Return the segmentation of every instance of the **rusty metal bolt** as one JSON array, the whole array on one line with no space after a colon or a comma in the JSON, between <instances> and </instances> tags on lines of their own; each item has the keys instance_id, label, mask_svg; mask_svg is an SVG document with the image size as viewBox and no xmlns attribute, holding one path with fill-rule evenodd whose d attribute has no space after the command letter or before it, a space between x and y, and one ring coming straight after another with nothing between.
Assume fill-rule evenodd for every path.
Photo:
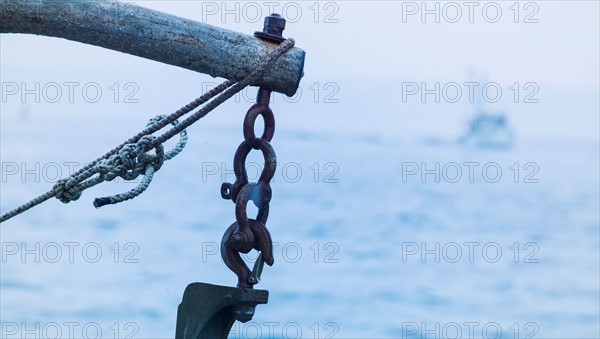
<instances>
[{"instance_id":1,"label":"rusty metal bolt","mask_svg":"<svg viewBox=\"0 0 600 339\"><path fill-rule=\"evenodd\" d=\"M280 14L274 13L269 16L265 17L264 24L263 32L275 35L282 37L283 30L284 30L286 25L286 21Z\"/></svg>"},{"instance_id":2,"label":"rusty metal bolt","mask_svg":"<svg viewBox=\"0 0 600 339\"><path fill-rule=\"evenodd\" d=\"M265 16L263 31L261 32L255 32L254 36L262 39L274 42L280 43L285 40L282 35L284 29L286 25L286 21L280 14L274 13L266 17Z\"/></svg>"}]
</instances>

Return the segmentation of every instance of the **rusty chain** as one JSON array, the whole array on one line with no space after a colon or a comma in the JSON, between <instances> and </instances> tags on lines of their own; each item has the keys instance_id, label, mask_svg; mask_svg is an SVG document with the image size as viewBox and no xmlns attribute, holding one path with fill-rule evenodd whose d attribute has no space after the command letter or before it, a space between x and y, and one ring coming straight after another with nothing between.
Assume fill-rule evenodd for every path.
<instances>
[{"instance_id":1,"label":"rusty chain","mask_svg":"<svg viewBox=\"0 0 600 339\"><path fill-rule=\"evenodd\" d=\"M248 111L244 119L243 126L244 141L239 145L234 157L233 168L236 179L234 183L223 183L221 187L221 196L227 200L231 200L236 204L235 213L236 221L230 225L223 236L221 244L221 254L224 262L238 277L238 287L250 289L260 281L260 276L265 263L270 266L274 264L272 239L266 225L269 213L269 205L272 195L270 184L276 169L276 154L270 143L275 131L275 122L274 115L269 106L272 91L265 87L259 87L257 95L257 101ZM286 22L284 18L274 13L265 18L265 24L262 32L255 32L255 36L264 40L281 44L286 42L282 35ZM261 151L265 162L262 172L257 182L249 182L246 170L246 158L253 149ZM252 272L241 258L240 253L248 253L255 248L259 253ZM251 199L259 211L255 219L249 219L246 212L247 204ZM260 137L255 136L255 127L257 116L261 116L264 122L264 131Z\"/></svg>"},{"instance_id":2,"label":"rusty chain","mask_svg":"<svg viewBox=\"0 0 600 339\"><path fill-rule=\"evenodd\" d=\"M248 110L243 123L243 130L244 140L238 147L234 157L233 166L236 179L234 183L223 183L221 189L221 195L224 199L231 200L235 203L235 213L236 221L228 228L223 237L221 247L221 254L225 263L238 277L238 287L245 288L252 288L260 279L260 275L264 262L270 266L274 263L271 235L266 227L269 211L269 205L272 194L270 183L275 173L276 167L276 154L270 143L273 137L275 129L275 121L273 113L269 106L271 90L262 87L258 89L257 102ZM246 167L246 160L248 155L253 149L262 151L265 163L262 172L257 182L249 182ZM260 251L252 273L241 257L239 253L247 253L253 249ZM259 210L255 219L249 219L246 210L247 204L251 200ZM255 134L255 126L258 116L262 116L264 123L264 132L259 138Z\"/></svg>"}]
</instances>

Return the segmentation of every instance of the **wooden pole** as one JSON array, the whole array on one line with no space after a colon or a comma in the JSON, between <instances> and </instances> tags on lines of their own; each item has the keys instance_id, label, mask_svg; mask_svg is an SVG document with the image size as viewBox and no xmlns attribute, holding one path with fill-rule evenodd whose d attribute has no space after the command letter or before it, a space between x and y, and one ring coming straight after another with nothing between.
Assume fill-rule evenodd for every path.
<instances>
[{"instance_id":1,"label":"wooden pole","mask_svg":"<svg viewBox=\"0 0 600 339\"><path fill-rule=\"evenodd\" d=\"M126 53L222 78L240 80L259 64L264 57L276 48L276 44L264 41L249 35L243 34L141 7L131 3L113 2L102 0L0 0L0 33L21 33L63 38ZM303 73L305 51L295 47L279 59L265 74L261 80L253 85L266 87L275 91L291 96L296 92Z\"/></svg>"}]
</instances>

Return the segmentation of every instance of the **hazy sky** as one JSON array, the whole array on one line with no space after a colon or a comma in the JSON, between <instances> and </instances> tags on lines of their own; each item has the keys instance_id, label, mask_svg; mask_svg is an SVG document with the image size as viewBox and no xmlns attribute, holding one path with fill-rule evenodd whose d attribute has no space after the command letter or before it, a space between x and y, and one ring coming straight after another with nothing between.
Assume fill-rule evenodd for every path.
<instances>
[{"instance_id":1,"label":"hazy sky","mask_svg":"<svg viewBox=\"0 0 600 339\"><path fill-rule=\"evenodd\" d=\"M405 94L406 82L430 86L458 83L466 97L465 81L493 82L500 84L505 99L515 97L514 83L518 83L519 101L531 93L540 104L515 106L505 100L489 109L516 112L526 110L526 114L516 114L512 121L526 133L568 135L581 134L597 138L599 77L599 5L598 1L474 2L350 1L334 2L287 2L269 1L259 2L187 1L135 1L142 6L249 34L262 28L262 19L273 9L289 19L284 35L296 38L298 47L307 51L303 93L314 91L309 87L318 82L322 96L327 94L324 84L333 83L340 89L336 95L347 100L333 107L314 107L310 110L348 110L368 103L378 103L380 109L396 112L415 112L424 117L436 110L415 99L419 92L401 105L396 104ZM193 81L190 72L123 54L53 38L2 34L0 46L2 81L17 81L21 78L54 77L68 73L82 74L89 78L100 77L111 73L130 74L140 81L146 76L159 77L168 83L172 77L186 77L187 81ZM444 111L466 112L472 103L461 100L460 105L445 105ZM374 132L387 126L385 122L374 122ZM407 116L407 124L416 119Z\"/></svg>"},{"instance_id":2,"label":"hazy sky","mask_svg":"<svg viewBox=\"0 0 600 339\"><path fill-rule=\"evenodd\" d=\"M290 18L285 34L296 38L298 46L308 51L309 72L319 73L324 72L364 78L387 78L406 77L424 79L451 79L465 76L465 69L472 68L485 73L490 79L511 81L526 78L554 87L587 90L598 89L599 31L598 14L599 6L597 1L554 1L520 2L517 7L513 2L435 2L377 1L313 2L287 2L269 1L259 2L185 1L134 1L142 6L250 34L262 26L262 19L272 8ZM35 48L29 44L21 44L19 40L2 36L2 67L29 67L32 59L26 56ZM69 64L78 63L89 64L89 60L69 57L73 45L68 43L62 51ZM55 68L60 61L53 57L35 61Z\"/></svg>"}]
</instances>

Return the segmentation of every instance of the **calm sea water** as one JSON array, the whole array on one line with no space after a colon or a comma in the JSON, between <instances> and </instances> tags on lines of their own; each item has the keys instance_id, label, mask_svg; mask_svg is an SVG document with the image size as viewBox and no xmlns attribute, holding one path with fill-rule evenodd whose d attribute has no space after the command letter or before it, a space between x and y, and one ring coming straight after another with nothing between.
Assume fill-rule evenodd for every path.
<instances>
[{"instance_id":1,"label":"calm sea water","mask_svg":"<svg viewBox=\"0 0 600 339\"><path fill-rule=\"evenodd\" d=\"M273 140L280 164L272 186L274 193L268 225L275 242L275 267L266 267L259 287L270 290L269 304L259 306L251 323L234 325L231 337L246 338L472 338L597 338L599 334L599 213L598 142L518 139L511 150L493 150L464 147L447 140L434 142L405 136L312 132L282 127ZM54 200L2 225L1 310L2 338L38 337L101 337L166 338L174 336L176 311L186 284L198 281L234 286L236 278L223 264L217 251L223 231L234 221L233 203L222 200L218 192L222 180L232 181L231 159L242 133L228 125L206 123L205 127L194 127L188 147L180 157L165 164L146 193L132 201L95 210L91 204L93 197L118 193L132 187L131 183L112 183L87 191L79 201L66 205ZM89 138L90 129L32 139L51 124L50 120L29 124L25 133L3 128L2 212L50 188L60 172L64 175L82 159L89 160L136 129L116 126L112 134ZM250 177L256 177L262 159L252 154L248 169ZM79 144L67 140L86 140Z\"/></svg>"}]
</instances>

